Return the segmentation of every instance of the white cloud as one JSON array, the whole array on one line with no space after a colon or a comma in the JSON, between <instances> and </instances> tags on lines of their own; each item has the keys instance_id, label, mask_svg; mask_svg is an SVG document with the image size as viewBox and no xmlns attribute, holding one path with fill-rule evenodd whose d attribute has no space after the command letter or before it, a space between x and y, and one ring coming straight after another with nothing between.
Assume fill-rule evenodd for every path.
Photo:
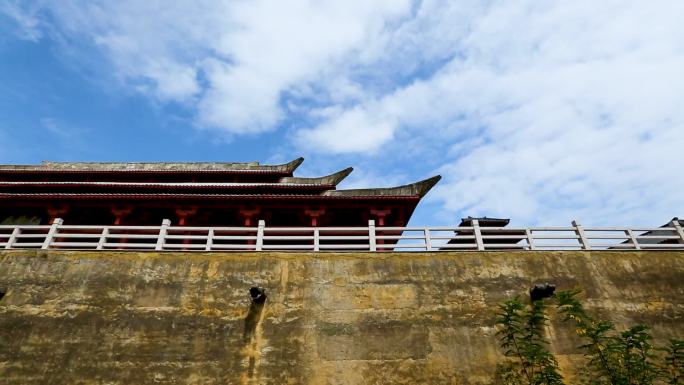
<instances>
[{"instance_id":1,"label":"white cloud","mask_svg":"<svg viewBox=\"0 0 684 385\"><path fill-rule=\"evenodd\" d=\"M197 113L197 125L235 134L258 134L288 126L293 146L322 154L355 154L360 157L382 153L408 168L413 163L401 158L438 160L445 178L434 194L446 210L460 214L513 216L521 222L547 222L578 217L592 223L656 223L684 213L684 178L679 177L678 154L684 146L684 29L680 27L684 3L676 0L622 0L554 2L528 0L392 1L178 1L173 3L158 1L85 2L65 0L56 5L44 4L57 21L50 31L90 40L105 53L121 80L161 100L185 103ZM40 36L38 12L11 6L3 10L27 29L27 36Z\"/></svg>"},{"instance_id":2,"label":"white cloud","mask_svg":"<svg viewBox=\"0 0 684 385\"><path fill-rule=\"evenodd\" d=\"M446 177L435 193L448 211L461 214L510 216L523 223L546 223L578 217L595 224L636 223L656 224L684 211L684 178L677 177L676 155L684 146L684 78L680 75L684 64L684 33L676 16L684 11L684 4L670 1L640 2L593 2L547 3L519 1L497 3L462 21L468 28L455 28L462 33L453 37L452 59L432 75L354 105L321 122L318 127L303 131L322 151L359 152L390 146L401 155L402 148L417 143L434 142L433 150L448 149L441 172ZM354 142L365 137L371 124L361 125L349 116L362 116L366 122L391 122L381 136L369 137L366 147ZM391 143L402 131L413 137L413 143ZM402 57L403 52L394 53L388 44L385 58Z\"/></svg>"},{"instance_id":3,"label":"white cloud","mask_svg":"<svg viewBox=\"0 0 684 385\"><path fill-rule=\"evenodd\" d=\"M61 125L53 118L46 117L41 119L40 120L41 125L49 132L59 137L68 138L72 137L75 134L70 130L65 128Z\"/></svg>"},{"instance_id":4,"label":"white cloud","mask_svg":"<svg viewBox=\"0 0 684 385\"><path fill-rule=\"evenodd\" d=\"M347 110L328 120L314 129L304 129L297 132L296 141L301 146L313 150L319 150L323 149L337 153L375 152L391 139L395 128L392 117L370 116L365 110L358 109Z\"/></svg>"},{"instance_id":5,"label":"white cloud","mask_svg":"<svg viewBox=\"0 0 684 385\"><path fill-rule=\"evenodd\" d=\"M17 1L8 0L0 3L0 16L4 15L15 22L18 27L17 31L18 31L21 38L33 41L38 41L42 36L40 28L40 22L37 15L37 8L31 7L22 8Z\"/></svg>"},{"instance_id":6,"label":"white cloud","mask_svg":"<svg viewBox=\"0 0 684 385\"><path fill-rule=\"evenodd\" d=\"M351 52L359 50L369 38L382 32L386 24L407 14L410 9L409 0L357 1L309 1L305 0L257 1L147 1L125 0L116 2L65 0L58 3L43 3L43 10L56 19L51 32L91 42L109 58L121 80L164 101L178 101L197 108L199 126L240 134L273 130L285 114L281 105L283 95L309 82L320 80L323 75L346 64L342 59ZM28 10L22 12L18 6L8 6L5 12L14 14L16 20L30 20ZM34 23L23 22L26 30L34 29Z\"/></svg>"}]
</instances>

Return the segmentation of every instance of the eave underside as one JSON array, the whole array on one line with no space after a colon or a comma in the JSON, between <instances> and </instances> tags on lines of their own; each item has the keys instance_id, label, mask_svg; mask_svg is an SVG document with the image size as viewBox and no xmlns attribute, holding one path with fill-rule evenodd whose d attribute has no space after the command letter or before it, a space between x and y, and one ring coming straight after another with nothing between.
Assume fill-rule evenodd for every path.
<instances>
[{"instance_id":1,"label":"eave underside","mask_svg":"<svg viewBox=\"0 0 684 385\"><path fill-rule=\"evenodd\" d=\"M257 220L264 220L273 226L366 226L369 219L377 220L379 225L392 226L405 226L419 201L419 197L352 197L260 195L219 195L175 194L167 196L160 194L150 194L146 196L127 194L98 194L71 196L60 196L53 194L10 196L0 194L0 222L7 218L17 221L20 217L43 225L58 217L64 219L66 224L98 224L158 225L164 219L170 219L175 225L216 226L221 225L232 226L254 225Z\"/></svg>"}]
</instances>

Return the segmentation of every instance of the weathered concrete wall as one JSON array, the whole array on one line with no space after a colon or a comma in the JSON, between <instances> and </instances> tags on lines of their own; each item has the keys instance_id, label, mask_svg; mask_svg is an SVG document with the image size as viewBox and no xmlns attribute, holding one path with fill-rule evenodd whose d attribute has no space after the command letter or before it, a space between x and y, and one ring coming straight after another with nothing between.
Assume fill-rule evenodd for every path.
<instances>
[{"instance_id":1,"label":"weathered concrete wall","mask_svg":"<svg viewBox=\"0 0 684 385\"><path fill-rule=\"evenodd\" d=\"M508 252L405 254L378 253L374 254L282 254L78 252L0 251L0 288L6 288L7 294L0 302L0 384L483 384L488 382L500 357L495 338L494 315L498 304L540 282L555 282L560 290L579 286L585 290L587 306L623 325L642 321L652 326L657 338L684 337L684 252ZM548 330L567 373L575 355L572 334L554 323ZM269 296L263 308L252 306L247 292L251 286L265 287Z\"/></svg>"}]
</instances>

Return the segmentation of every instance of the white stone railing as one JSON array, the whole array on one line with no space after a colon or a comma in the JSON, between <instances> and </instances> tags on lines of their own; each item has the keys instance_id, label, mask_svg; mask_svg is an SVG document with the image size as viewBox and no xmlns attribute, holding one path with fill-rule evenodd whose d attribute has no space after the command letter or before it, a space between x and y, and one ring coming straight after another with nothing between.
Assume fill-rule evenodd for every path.
<instances>
[{"instance_id":1,"label":"white stone railing","mask_svg":"<svg viewBox=\"0 0 684 385\"><path fill-rule=\"evenodd\" d=\"M372 220L364 227L267 227L264 221L259 221L257 227L199 227L171 226L170 220L164 220L161 226L110 226L64 225L62 219L56 219L52 225L0 225L0 249L134 250L179 251L253 251L286 250L295 251L440 251L479 250L601 250L611 249L630 250L684 250L684 232L678 221L673 221L668 227L650 228L603 227L584 227L575 222L569 227L537 227L523 228L481 227L476 219L472 221L472 226L462 227L377 227Z\"/></svg>"}]
</instances>

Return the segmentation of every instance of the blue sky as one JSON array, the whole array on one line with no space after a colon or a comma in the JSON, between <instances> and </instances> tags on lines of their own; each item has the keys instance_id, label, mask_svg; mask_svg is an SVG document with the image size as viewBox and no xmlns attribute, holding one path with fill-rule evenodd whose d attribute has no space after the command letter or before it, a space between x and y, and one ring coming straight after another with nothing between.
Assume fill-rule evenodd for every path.
<instances>
[{"instance_id":1,"label":"blue sky","mask_svg":"<svg viewBox=\"0 0 684 385\"><path fill-rule=\"evenodd\" d=\"M308 176L328 174L351 165L356 170L341 187L371 187L404 184L439 174L444 178L416 211L412 224L455 224L462 215L509 216L515 225L564 224L575 218L587 225L660 225L675 216L684 217L684 181L681 157L684 141L684 29L681 24L684 2L673 0L620 0L559 2L523 0L387 1L115 1L9 1L0 4L0 163L36 163L42 160L81 161L254 161L281 163L303 155L307 159L297 175Z\"/></svg>"}]
</instances>

